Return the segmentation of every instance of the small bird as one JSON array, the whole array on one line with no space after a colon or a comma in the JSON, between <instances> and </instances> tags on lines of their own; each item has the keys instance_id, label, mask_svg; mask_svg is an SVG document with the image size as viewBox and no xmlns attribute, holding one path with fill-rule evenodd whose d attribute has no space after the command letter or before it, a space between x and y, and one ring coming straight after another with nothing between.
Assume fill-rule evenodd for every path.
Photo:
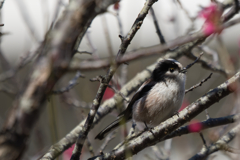
<instances>
[{"instance_id":1,"label":"small bird","mask_svg":"<svg viewBox=\"0 0 240 160\"><path fill-rule=\"evenodd\" d=\"M161 59L156 66L152 73L150 78L144 82L132 98L126 109L121 113L119 115L116 120L109 125L94 138L101 140L105 137L105 135L117 127L132 119L135 123L135 121L143 122L146 126L154 127L175 114L180 108L182 104L185 93L185 89L186 75L187 68L183 68L183 66L177 61L173 59Z\"/></svg>"}]
</instances>

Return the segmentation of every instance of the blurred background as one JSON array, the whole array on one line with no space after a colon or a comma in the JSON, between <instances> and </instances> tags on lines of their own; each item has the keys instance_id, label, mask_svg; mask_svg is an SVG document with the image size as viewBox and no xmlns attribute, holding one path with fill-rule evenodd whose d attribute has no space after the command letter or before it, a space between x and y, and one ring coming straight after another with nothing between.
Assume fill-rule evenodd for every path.
<instances>
[{"instance_id":1,"label":"blurred background","mask_svg":"<svg viewBox=\"0 0 240 160\"><path fill-rule=\"evenodd\" d=\"M1 38L1 49L3 54L13 67L18 65L22 58L33 53L44 38L46 32L55 18L61 16L62 12L68 3L68 0L53 0L49 1L45 0L2 0L3 6L1 10L1 22L5 26L0 28L3 35ZM86 117L89 110L89 106L96 94L99 83L90 82L89 79L106 73L106 69L101 69L94 71L80 72L86 76L78 80L78 85L64 95L52 95L42 113L29 141L30 145L23 159L35 159L47 151L51 145L63 137L69 132ZM74 58L81 61L95 57L94 59L108 57L112 53L116 55L121 42L118 34L126 36L146 0L122 0L119 4L118 8L110 6L107 13L102 14L95 18L87 32L79 48L80 51L89 51L94 55L78 54ZM205 21L198 16L203 7L210 6L211 0L181 0L183 10L176 0L159 0L153 7L161 30L167 42L176 38L201 29L204 22ZM159 151L164 150L169 153L170 159L185 159L189 158L198 152L203 146L200 136L196 132L185 136L174 138L172 142L167 143L171 145L170 150L164 149L166 142L163 142L156 145ZM128 51L134 50L145 47L156 45L160 43L154 25L152 15L148 14L141 28L137 33L130 45ZM239 67L240 29L240 25L236 25L223 31L221 34L224 46L228 51L231 62L235 69L233 73L237 72ZM200 87L189 93L185 96L184 107L191 103L211 89L216 87L225 81L226 77L218 73L213 73L213 77ZM208 111L211 118L230 115L237 102L237 95L232 94L211 107ZM155 62L159 55L155 55L136 60L131 62L125 67L126 73L126 82L135 76L136 74ZM204 69L197 63L188 71L186 88L189 88L208 76L212 72ZM94 152L97 152L102 142L94 139L97 133L118 115L117 110L107 116L89 133L89 142L92 144ZM14 96L0 91L0 128L4 123L5 119L14 102ZM218 54L221 46L216 40L214 36L207 46L209 53L204 55L216 63L222 64ZM31 63L19 71L15 77L17 81L21 84L20 88L24 88L24 82L31 68ZM148 148L133 157L133 159L156 159L152 148ZM70 80L74 77L75 72L70 72L62 78L55 88L58 89L67 85ZM203 133L209 144L215 140L217 136L214 128L204 131ZM115 139L109 143L104 152L111 151L113 147L123 140L123 135L118 132ZM216 159L231 159L231 156L223 152L214 153ZM193 61L183 56L179 61L185 66ZM109 89L105 92L104 100L113 96L114 92ZM85 147L82 159L86 159L91 156L87 147ZM122 83L117 79L123 74L120 68L116 76L114 78L118 84ZM122 23L122 34L120 31L116 14L118 13ZM206 119L206 114L203 113L194 120L201 121ZM71 155L71 151L67 151L59 159L67 159L67 155ZM188 16L197 19L192 23ZM8 84L2 83L3 86ZM235 17L239 17L238 13Z\"/></svg>"}]
</instances>

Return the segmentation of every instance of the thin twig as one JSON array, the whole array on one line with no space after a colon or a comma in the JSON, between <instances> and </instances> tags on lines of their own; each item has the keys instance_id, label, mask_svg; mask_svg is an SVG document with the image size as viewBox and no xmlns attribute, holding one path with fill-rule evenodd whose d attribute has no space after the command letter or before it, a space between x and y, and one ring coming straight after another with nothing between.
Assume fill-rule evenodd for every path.
<instances>
[{"instance_id":1,"label":"thin twig","mask_svg":"<svg viewBox=\"0 0 240 160\"><path fill-rule=\"evenodd\" d=\"M108 87L112 89L115 93L119 94L125 101L129 103L129 98L125 97L121 92L111 85L108 85Z\"/></svg>"},{"instance_id":2,"label":"thin twig","mask_svg":"<svg viewBox=\"0 0 240 160\"><path fill-rule=\"evenodd\" d=\"M199 134L202 140L205 147L207 148L206 140L205 139L202 133L200 131Z\"/></svg>"},{"instance_id":3,"label":"thin twig","mask_svg":"<svg viewBox=\"0 0 240 160\"><path fill-rule=\"evenodd\" d=\"M154 9L151 7L150 11L152 15L154 23L155 28L158 36L160 40L161 45L162 44L165 44L166 42L162 33L159 26L156 15L155 14Z\"/></svg>"},{"instance_id":4,"label":"thin twig","mask_svg":"<svg viewBox=\"0 0 240 160\"><path fill-rule=\"evenodd\" d=\"M210 60L204 57L200 58L202 59L198 59L200 60L197 62L201 64L203 68L205 68L214 72L217 72L222 74L226 77L228 76L228 72L221 68L220 65L217 65L213 66ZM191 52L189 52L185 54L185 56L191 59L196 59L197 57Z\"/></svg>"},{"instance_id":5,"label":"thin twig","mask_svg":"<svg viewBox=\"0 0 240 160\"><path fill-rule=\"evenodd\" d=\"M122 25L123 27L121 19L119 15L119 10L117 10L116 18L117 18L119 29L119 34L122 35L123 35L123 28Z\"/></svg>"},{"instance_id":6,"label":"thin twig","mask_svg":"<svg viewBox=\"0 0 240 160\"><path fill-rule=\"evenodd\" d=\"M197 63L199 59L200 59L203 54L203 51L199 56L194 62L190 64L185 67L186 70L190 68L196 63Z\"/></svg>"},{"instance_id":7,"label":"thin twig","mask_svg":"<svg viewBox=\"0 0 240 160\"><path fill-rule=\"evenodd\" d=\"M209 119L210 117L209 113L207 109L205 109L206 117L206 119Z\"/></svg>"},{"instance_id":8,"label":"thin twig","mask_svg":"<svg viewBox=\"0 0 240 160\"><path fill-rule=\"evenodd\" d=\"M227 150L227 148L229 148L227 144L228 143L233 140L238 133L239 133L240 129L240 124L239 124L236 126L224 136L221 138L216 142L210 146L206 148L205 147L201 149L201 151L191 158L188 160L202 160L204 159L209 155L217 151L222 150Z\"/></svg>"},{"instance_id":9,"label":"thin twig","mask_svg":"<svg viewBox=\"0 0 240 160\"><path fill-rule=\"evenodd\" d=\"M0 74L0 82L2 82L14 77L17 73L20 70L24 67L32 61L30 60L33 60L37 54L34 54L30 56L30 52L29 52L23 57L21 57L19 64L14 68L9 69L9 70L4 72Z\"/></svg>"},{"instance_id":10,"label":"thin twig","mask_svg":"<svg viewBox=\"0 0 240 160\"><path fill-rule=\"evenodd\" d=\"M202 86L202 84L208 80L209 79L210 79L213 73L209 73L211 74L206 78L202 80L202 81L188 89L188 90L185 91L185 95L186 94L191 91L197 88L198 87Z\"/></svg>"},{"instance_id":11,"label":"thin twig","mask_svg":"<svg viewBox=\"0 0 240 160\"><path fill-rule=\"evenodd\" d=\"M225 22L229 20L235 15L237 15L235 14L239 12L239 6L240 8L239 4L239 0L234 0L234 6L232 6L232 8L224 15L222 19L223 19L223 22Z\"/></svg>"},{"instance_id":12,"label":"thin twig","mask_svg":"<svg viewBox=\"0 0 240 160\"><path fill-rule=\"evenodd\" d=\"M60 89L61 90L52 91L52 94L61 94L65 92L67 92L72 89L72 88L78 84L77 81L80 77L84 78L85 76L80 73L80 72L79 70L71 81L70 79L68 86Z\"/></svg>"},{"instance_id":13,"label":"thin twig","mask_svg":"<svg viewBox=\"0 0 240 160\"><path fill-rule=\"evenodd\" d=\"M217 65L219 61L218 57L218 53L217 52L206 45L202 45L198 47L200 50L207 54L211 55L213 60L213 64L216 65Z\"/></svg>"},{"instance_id":14,"label":"thin twig","mask_svg":"<svg viewBox=\"0 0 240 160\"><path fill-rule=\"evenodd\" d=\"M76 51L76 53L83 54L87 54L92 55L93 53L86 51Z\"/></svg>"},{"instance_id":15,"label":"thin twig","mask_svg":"<svg viewBox=\"0 0 240 160\"><path fill-rule=\"evenodd\" d=\"M83 129L79 134L71 157L71 160L78 160L81 154L82 148L82 147L84 143L93 124L95 115L97 115L97 112L101 103L102 98L107 87L107 85L111 80L118 67L119 66L115 65L118 59L122 57L125 53L130 43L137 32L140 28L148 12L151 7L157 0L147 0L143 7L143 8L136 19L132 27L128 33L126 37L124 37L121 44L116 58L113 64L109 69L107 73L102 80L103 82L102 84L101 82L95 98L93 101L93 103L92 107L84 124Z\"/></svg>"},{"instance_id":16,"label":"thin twig","mask_svg":"<svg viewBox=\"0 0 240 160\"><path fill-rule=\"evenodd\" d=\"M99 59L99 55L95 46L93 42L92 41L90 34L90 33L89 29L86 33L86 37L89 45L92 51L93 58L95 59Z\"/></svg>"},{"instance_id":17,"label":"thin twig","mask_svg":"<svg viewBox=\"0 0 240 160\"><path fill-rule=\"evenodd\" d=\"M65 92L64 93L59 96L61 96L60 100L68 105L79 108L88 109L90 109L91 105L91 103L83 102L85 101L78 100L74 98L72 97L74 96L69 96L69 93Z\"/></svg>"},{"instance_id":18,"label":"thin twig","mask_svg":"<svg viewBox=\"0 0 240 160\"><path fill-rule=\"evenodd\" d=\"M111 132L109 135L108 134L105 140L101 146L100 145L99 153L101 154L104 150L111 140L113 140L116 136L116 131Z\"/></svg>"}]
</instances>

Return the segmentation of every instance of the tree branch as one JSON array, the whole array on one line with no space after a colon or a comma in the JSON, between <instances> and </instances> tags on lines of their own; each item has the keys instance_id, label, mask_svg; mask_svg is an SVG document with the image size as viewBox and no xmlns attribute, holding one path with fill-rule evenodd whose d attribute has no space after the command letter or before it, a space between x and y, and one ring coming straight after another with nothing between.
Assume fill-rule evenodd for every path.
<instances>
[{"instance_id":1,"label":"tree branch","mask_svg":"<svg viewBox=\"0 0 240 160\"><path fill-rule=\"evenodd\" d=\"M115 62L109 69L107 75L103 78L95 98L93 102L92 108L89 113L87 119L84 124L83 128L79 134L78 138L75 145L71 158L71 160L78 160L81 154L81 152L83 145L92 126L94 119L95 116L99 107L103 96L108 84L112 78L118 67ZM122 57L125 53L131 41L135 35L136 33L140 28L148 12L151 7L157 0L147 0L143 8L136 19L132 27L128 33L126 37L121 37L122 42L119 49L117 56L116 61Z\"/></svg>"},{"instance_id":2,"label":"tree branch","mask_svg":"<svg viewBox=\"0 0 240 160\"><path fill-rule=\"evenodd\" d=\"M47 160L53 160L71 146L75 141L76 143L77 136L81 131L86 120L85 118L84 120L69 133L64 137L57 143L51 146L51 147L47 153L42 157L42 159ZM150 77L151 73L155 67L156 63L146 67L146 69L139 73L131 80L124 86L122 88L120 91L125 97L129 96L131 94L135 91L140 87L142 83ZM100 122L100 120L118 106L121 105L124 100L123 99L120 95L116 94L115 93L114 97L104 102L98 110L97 114L96 114L94 119L93 126ZM170 58L177 59L184 55L186 53L191 51L194 47L204 41L201 38L200 40L192 42L190 42L180 47L174 51L169 51L165 53L165 58Z\"/></svg>"},{"instance_id":3,"label":"tree branch","mask_svg":"<svg viewBox=\"0 0 240 160\"><path fill-rule=\"evenodd\" d=\"M216 88L210 91L206 94L184 109L177 115L179 116L176 115L162 123L156 127L155 127L150 131L146 131L141 134L141 136L134 137L129 141L122 146L118 148L113 150L109 153L105 153L105 154L97 158L98 159L104 160L113 159L122 159L127 158L126 154L124 153L127 151L131 153L133 155L137 153L143 149L149 146L153 145L157 143L163 139L170 133L176 129L183 124L187 122L206 109L226 96L233 92L234 87L233 86L240 78L240 72L236 73L233 77Z\"/></svg>"},{"instance_id":4,"label":"tree branch","mask_svg":"<svg viewBox=\"0 0 240 160\"><path fill-rule=\"evenodd\" d=\"M240 130L240 124L239 124L236 126L230 131L216 142L210 146L206 148L202 148L201 151L191 158L188 160L201 160L206 159L206 157L215 152L221 150L227 150L228 146L227 143L231 142L239 132Z\"/></svg>"},{"instance_id":5,"label":"tree branch","mask_svg":"<svg viewBox=\"0 0 240 160\"><path fill-rule=\"evenodd\" d=\"M2 130L0 136L0 159L8 160L15 159L20 159L26 148L27 144L27 140L33 127L35 124L42 108L46 101L47 97L51 92L53 87L59 79L66 71L74 51L79 46L75 43L79 42L89 26L92 20L99 14L105 11L109 5L116 2L118 0L102 0L98 3L94 0L71 0L63 15L52 30L48 32L42 45L39 56L35 62L31 76L27 78L29 81L23 91L20 98L15 101L14 105Z\"/></svg>"}]
</instances>

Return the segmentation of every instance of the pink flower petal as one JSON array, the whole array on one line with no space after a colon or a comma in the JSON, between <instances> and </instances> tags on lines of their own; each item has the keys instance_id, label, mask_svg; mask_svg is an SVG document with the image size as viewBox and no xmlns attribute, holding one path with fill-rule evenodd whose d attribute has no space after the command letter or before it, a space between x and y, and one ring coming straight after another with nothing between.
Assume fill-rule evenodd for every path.
<instances>
[{"instance_id":1,"label":"pink flower petal","mask_svg":"<svg viewBox=\"0 0 240 160\"><path fill-rule=\"evenodd\" d=\"M205 23L203 29L204 34L208 36L215 32L217 32L216 26L212 23Z\"/></svg>"},{"instance_id":2,"label":"pink flower petal","mask_svg":"<svg viewBox=\"0 0 240 160\"><path fill-rule=\"evenodd\" d=\"M71 147L66 150L63 154L63 160L69 160L71 158L72 152L74 148L74 145L71 146Z\"/></svg>"},{"instance_id":3,"label":"pink flower petal","mask_svg":"<svg viewBox=\"0 0 240 160\"><path fill-rule=\"evenodd\" d=\"M192 120L190 123L189 127L188 125L188 130L191 132L199 132L202 128L202 124L197 120Z\"/></svg>"}]
</instances>

